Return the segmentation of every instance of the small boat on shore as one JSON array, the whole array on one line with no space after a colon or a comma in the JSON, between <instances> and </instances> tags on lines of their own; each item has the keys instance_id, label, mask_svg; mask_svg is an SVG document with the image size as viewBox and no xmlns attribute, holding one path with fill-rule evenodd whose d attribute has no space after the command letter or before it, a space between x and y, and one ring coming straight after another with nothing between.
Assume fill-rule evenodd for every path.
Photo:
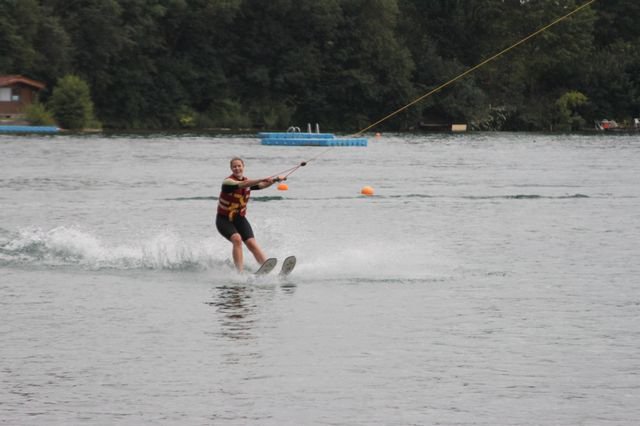
<instances>
[{"instance_id":1,"label":"small boat on shore","mask_svg":"<svg viewBox=\"0 0 640 426\"><path fill-rule=\"evenodd\" d=\"M0 125L0 134L5 133L9 133L16 134L14 133L22 134L29 133L48 134L52 134L57 133L61 130L57 127L53 126L42 126L20 125Z\"/></svg>"},{"instance_id":2,"label":"small boat on shore","mask_svg":"<svg viewBox=\"0 0 640 426\"><path fill-rule=\"evenodd\" d=\"M627 126L618 124L615 120L610 120L606 119L595 121L595 129L599 131L612 132L633 132L640 131L640 118L634 118L632 126Z\"/></svg>"}]
</instances>

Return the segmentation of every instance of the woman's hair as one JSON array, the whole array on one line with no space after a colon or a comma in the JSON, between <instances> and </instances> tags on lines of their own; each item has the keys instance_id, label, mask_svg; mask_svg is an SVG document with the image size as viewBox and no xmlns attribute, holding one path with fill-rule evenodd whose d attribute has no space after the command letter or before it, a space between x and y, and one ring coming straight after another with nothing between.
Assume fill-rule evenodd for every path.
<instances>
[{"instance_id":1,"label":"woman's hair","mask_svg":"<svg viewBox=\"0 0 640 426\"><path fill-rule=\"evenodd\" d=\"M238 157L233 157L230 161L230 167L234 161L240 161L243 165L244 167L244 162L242 158Z\"/></svg>"}]
</instances>

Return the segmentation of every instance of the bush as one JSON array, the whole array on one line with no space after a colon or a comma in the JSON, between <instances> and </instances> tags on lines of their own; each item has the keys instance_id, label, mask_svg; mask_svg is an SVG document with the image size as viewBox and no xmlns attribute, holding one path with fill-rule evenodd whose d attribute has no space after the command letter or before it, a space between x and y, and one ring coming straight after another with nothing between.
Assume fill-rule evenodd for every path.
<instances>
[{"instance_id":1,"label":"bush","mask_svg":"<svg viewBox=\"0 0 640 426\"><path fill-rule=\"evenodd\" d=\"M580 107L584 105L588 102L588 98L580 92L576 91L569 91L556 100L555 105L557 114L555 118L556 130L563 131L578 130L585 125L586 121L581 116L578 111Z\"/></svg>"},{"instance_id":2,"label":"bush","mask_svg":"<svg viewBox=\"0 0 640 426\"><path fill-rule=\"evenodd\" d=\"M48 103L49 107L60 126L67 129L76 130L98 125L94 117L94 109L88 84L76 76L68 75L59 80Z\"/></svg>"},{"instance_id":3,"label":"bush","mask_svg":"<svg viewBox=\"0 0 640 426\"><path fill-rule=\"evenodd\" d=\"M251 126L251 121L248 116L244 111L240 102L228 99L224 99L211 108L210 109L205 116L200 116L200 126L207 127L227 128L236 129L243 129Z\"/></svg>"},{"instance_id":4,"label":"bush","mask_svg":"<svg viewBox=\"0 0 640 426\"><path fill-rule=\"evenodd\" d=\"M288 127L292 121L292 117L295 111L295 108L289 107L283 103L276 103L271 105L259 107L257 110L257 116L262 118L262 120L257 120L263 122L266 129L283 129Z\"/></svg>"},{"instance_id":5,"label":"bush","mask_svg":"<svg viewBox=\"0 0 640 426\"><path fill-rule=\"evenodd\" d=\"M198 114L192 109L186 106L181 106L178 110L176 114L177 121L179 126L184 129L197 127L198 119Z\"/></svg>"},{"instance_id":6,"label":"bush","mask_svg":"<svg viewBox=\"0 0 640 426\"><path fill-rule=\"evenodd\" d=\"M32 125L41 126L47 126L56 125L55 121L52 115L46 108L43 104L37 102L28 106L25 111L26 120Z\"/></svg>"}]
</instances>

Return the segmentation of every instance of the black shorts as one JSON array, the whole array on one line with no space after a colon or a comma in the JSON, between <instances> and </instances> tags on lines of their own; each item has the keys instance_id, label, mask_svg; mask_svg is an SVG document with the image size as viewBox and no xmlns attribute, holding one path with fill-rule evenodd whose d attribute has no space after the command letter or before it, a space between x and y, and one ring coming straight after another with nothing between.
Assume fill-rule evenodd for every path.
<instances>
[{"instance_id":1,"label":"black shorts","mask_svg":"<svg viewBox=\"0 0 640 426\"><path fill-rule=\"evenodd\" d=\"M250 223L245 216L236 215L232 222L226 216L218 214L216 217L216 227L220 234L229 240L234 233L239 233L243 241L246 241L254 236Z\"/></svg>"}]
</instances>

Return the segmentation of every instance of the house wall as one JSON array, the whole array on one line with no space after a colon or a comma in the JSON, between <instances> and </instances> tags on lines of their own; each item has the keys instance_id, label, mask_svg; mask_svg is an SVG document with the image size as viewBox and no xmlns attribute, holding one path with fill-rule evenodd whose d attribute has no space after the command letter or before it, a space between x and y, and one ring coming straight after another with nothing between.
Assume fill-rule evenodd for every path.
<instances>
[{"instance_id":1,"label":"house wall","mask_svg":"<svg viewBox=\"0 0 640 426\"><path fill-rule=\"evenodd\" d=\"M8 86L0 87L0 116L10 117L16 115L22 114L27 106L31 104L36 100L37 92L30 86L21 83L17 83Z\"/></svg>"}]
</instances>

